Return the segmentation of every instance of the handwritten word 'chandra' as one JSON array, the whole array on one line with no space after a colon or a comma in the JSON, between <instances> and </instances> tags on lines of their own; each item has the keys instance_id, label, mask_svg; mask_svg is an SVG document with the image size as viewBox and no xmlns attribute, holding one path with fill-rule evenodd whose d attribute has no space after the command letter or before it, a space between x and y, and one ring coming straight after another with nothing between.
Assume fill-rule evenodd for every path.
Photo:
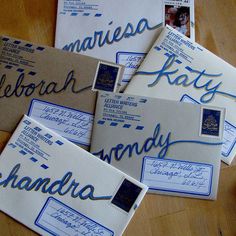
<instances>
[{"instance_id":1,"label":"handwritten word 'chandra'","mask_svg":"<svg viewBox=\"0 0 236 236\"><path fill-rule=\"evenodd\" d=\"M87 37L82 40L80 39L76 40L76 41L66 45L63 48L63 50L74 52L79 52L93 49L95 46L102 47L106 44L109 45L114 44L112 43L118 42L125 38L128 38L136 36L137 34L141 34L146 31L151 31L156 29L163 25L161 24L163 23L152 26L150 26L148 21L146 18L142 18L138 23L136 27L134 26L130 23L127 24L125 28L123 28L120 26L111 31L112 30L109 30L105 32L103 30L99 31L95 31L93 36ZM113 20L107 25L111 26L113 24Z\"/></svg>"},{"instance_id":2,"label":"handwritten word 'chandra'","mask_svg":"<svg viewBox=\"0 0 236 236\"><path fill-rule=\"evenodd\" d=\"M65 79L64 84L60 85L56 82L52 81L50 82L43 80L37 83L31 82L26 82L25 79L25 75L24 73L20 74L17 80L13 80L13 79L6 84L7 82L7 78L5 73L0 79L0 98L2 98L6 97L6 98L14 96L17 97L25 96L28 97L32 95L37 92L40 96L51 94L55 94L67 91L68 90L72 93L76 94L84 91L88 89L91 89L92 86L90 85L86 87L82 88L75 88L79 85L77 85L77 80L74 76L74 71L70 71Z\"/></svg>"},{"instance_id":3,"label":"handwritten word 'chandra'","mask_svg":"<svg viewBox=\"0 0 236 236\"><path fill-rule=\"evenodd\" d=\"M206 73L206 69L201 70L201 71L193 69L188 66L188 70L191 74L191 76L187 74L178 74L179 70L180 69L170 70L177 56L173 54L168 56L168 58L164 64L161 69L153 72L143 71L137 71L135 75L157 75L156 79L150 84L148 84L148 87L153 87L157 85L160 80L166 78L169 85L174 86L180 86L187 87L191 86L198 90L202 89L206 92L200 97L200 102L204 103L208 103L212 101L217 94L236 99L236 95L235 95L218 90L222 84L222 81L214 81L213 77L214 78L222 76L222 73L216 74L212 74ZM197 76L193 79L191 78L192 74Z\"/></svg>"},{"instance_id":4,"label":"handwritten word 'chandra'","mask_svg":"<svg viewBox=\"0 0 236 236\"><path fill-rule=\"evenodd\" d=\"M206 142L195 140L178 140L172 141L171 138L171 132L167 132L169 133L167 135L161 134L161 125L159 122L156 126L152 136L147 138L142 145L137 142L130 144L124 145L126 144L118 144L114 147L113 147L106 153L103 149L97 152L92 153L97 156L102 160L106 161L109 163L111 163L113 157L116 161L120 161L123 157L129 157L129 158L143 154L148 153L150 150L159 148L160 149L157 155L157 158L164 158L166 155L170 147L176 144L185 143L191 143L205 145L222 145L222 143L216 142L210 143L212 142Z\"/></svg>"},{"instance_id":5,"label":"handwritten word 'chandra'","mask_svg":"<svg viewBox=\"0 0 236 236\"><path fill-rule=\"evenodd\" d=\"M0 186L5 188L9 186L13 189L23 190L28 191L40 191L44 194L48 194L53 195L58 194L62 196L70 193L72 198L79 198L82 200L88 200L86 199L95 200L108 200L112 198L112 196L94 196L95 187L92 185L86 185L79 188L79 183L75 179L71 180L73 173L68 171L60 180L53 181L49 178L39 178L34 180L28 176L23 176L25 177L20 178L17 174L21 167L18 163L11 171L6 179L0 181ZM2 174L0 172L0 178L2 178Z\"/></svg>"}]
</instances>

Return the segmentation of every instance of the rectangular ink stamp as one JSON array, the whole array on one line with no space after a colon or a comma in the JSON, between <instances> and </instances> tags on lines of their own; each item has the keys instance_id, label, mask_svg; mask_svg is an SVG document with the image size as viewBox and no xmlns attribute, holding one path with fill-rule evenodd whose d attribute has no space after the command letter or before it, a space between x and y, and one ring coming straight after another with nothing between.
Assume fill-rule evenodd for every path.
<instances>
[{"instance_id":1,"label":"rectangular ink stamp","mask_svg":"<svg viewBox=\"0 0 236 236\"><path fill-rule=\"evenodd\" d=\"M39 214L34 224L43 229L49 233L56 236L61 236L65 235L69 236L80 235L95 235L112 236L114 235L113 231L112 231L82 214L66 205L60 201L52 197L49 197L43 208Z\"/></svg>"},{"instance_id":2,"label":"rectangular ink stamp","mask_svg":"<svg viewBox=\"0 0 236 236\"><path fill-rule=\"evenodd\" d=\"M95 77L93 84L92 90L96 91L101 90L99 91L115 92L118 84L118 81L120 74L121 67L117 65L118 66L114 66L114 64L107 63L99 61L98 64L96 72Z\"/></svg>"},{"instance_id":3,"label":"rectangular ink stamp","mask_svg":"<svg viewBox=\"0 0 236 236\"><path fill-rule=\"evenodd\" d=\"M213 166L210 164L185 161L166 159L158 159L154 157L144 157L143 162L142 169L141 182L148 185L150 189L162 191L166 191L186 194L197 195L209 196L211 193L212 180L213 170Z\"/></svg>"},{"instance_id":4,"label":"rectangular ink stamp","mask_svg":"<svg viewBox=\"0 0 236 236\"><path fill-rule=\"evenodd\" d=\"M56 132L70 141L81 145L90 146L90 142L93 122L94 117L92 114L78 110L48 102L36 99L32 99L28 113L29 116L38 121L42 124Z\"/></svg>"},{"instance_id":5,"label":"rectangular ink stamp","mask_svg":"<svg viewBox=\"0 0 236 236\"><path fill-rule=\"evenodd\" d=\"M125 69L122 81L124 83L128 83L131 79L131 78L139 67L146 55L146 53L130 52L117 52L116 57L116 63L121 64L125 66Z\"/></svg>"}]
</instances>

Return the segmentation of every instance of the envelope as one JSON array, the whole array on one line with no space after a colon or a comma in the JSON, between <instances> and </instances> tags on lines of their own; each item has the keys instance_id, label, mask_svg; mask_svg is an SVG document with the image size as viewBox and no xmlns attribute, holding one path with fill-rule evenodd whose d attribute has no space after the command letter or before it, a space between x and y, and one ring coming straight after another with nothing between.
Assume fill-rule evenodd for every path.
<instances>
[{"instance_id":1,"label":"envelope","mask_svg":"<svg viewBox=\"0 0 236 236\"><path fill-rule=\"evenodd\" d=\"M197 198L208 199L216 199L220 167L220 155L222 143L222 136L225 110L222 108L210 107L159 99L125 94L109 93L101 92L98 96L94 124L94 130L92 136L91 153L108 163L145 184L149 187L149 192L154 193Z\"/></svg>"},{"instance_id":2,"label":"envelope","mask_svg":"<svg viewBox=\"0 0 236 236\"><path fill-rule=\"evenodd\" d=\"M90 145L90 141L94 110L96 99L96 91L101 90L113 92L119 90L118 81L122 78L123 66L118 65L97 59L60 50L45 46L41 46L25 41L3 36L0 36L0 106L1 110L0 119L0 130L12 132L23 114L28 112L32 117L56 131L70 140L81 145L85 148Z\"/></svg>"},{"instance_id":3,"label":"envelope","mask_svg":"<svg viewBox=\"0 0 236 236\"><path fill-rule=\"evenodd\" d=\"M226 121L224 127L224 143L222 149L222 159L225 163L230 164L236 153L235 143L236 145L236 118L235 114L236 110L235 104L236 92L236 88L234 85L234 79L236 76L236 69L232 66L201 46L182 35L175 30L168 26L164 30L151 49L145 61L139 69L125 92L127 93L160 98L195 103L201 103L205 105L219 106L227 108L226 117Z\"/></svg>"},{"instance_id":4,"label":"envelope","mask_svg":"<svg viewBox=\"0 0 236 236\"><path fill-rule=\"evenodd\" d=\"M57 23L55 41L55 47L69 51L95 57L125 65L125 72L121 84L121 90L125 87L145 56L151 47L160 31L163 21L163 0L125 0L111 0L107 1L93 0L76 1L58 0Z\"/></svg>"},{"instance_id":5,"label":"envelope","mask_svg":"<svg viewBox=\"0 0 236 236\"><path fill-rule=\"evenodd\" d=\"M179 1L173 0L164 0L164 4L163 4L165 15L164 13L164 18L163 22L165 22L165 25L170 25L170 26L186 36L192 39L193 40L195 40L195 28L194 7L194 0L177 0Z\"/></svg>"},{"instance_id":6,"label":"envelope","mask_svg":"<svg viewBox=\"0 0 236 236\"><path fill-rule=\"evenodd\" d=\"M143 198L148 187L95 157L91 154L63 138L59 135L32 119L25 115L3 151L0 158L0 209L10 216L41 235L86 235L95 236L102 235L106 236L115 235L121 235Z\"/></svg>"}]
</instances>

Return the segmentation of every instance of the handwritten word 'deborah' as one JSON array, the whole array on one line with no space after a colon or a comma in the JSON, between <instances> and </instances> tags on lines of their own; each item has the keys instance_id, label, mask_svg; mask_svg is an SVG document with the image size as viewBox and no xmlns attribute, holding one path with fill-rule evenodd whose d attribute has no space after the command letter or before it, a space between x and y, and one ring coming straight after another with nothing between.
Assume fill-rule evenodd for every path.
<instances>
[{"instance_id":1,"label":"handwritten word 'deborah'","mask_svg":"<svg viewBox=\"0 0 236 236\"><path fill-rule=\"evenodd\" d=\"M74 76L74 71L70 71L66 77L64 83L64 85L60 86L57 82L53 81L50 82L43 80L37 83L31 82L26 82L25 75L24 73L20 74L17 80L12 80L7 83L7 77L4 73L0 79L0 98L6 98L14 96L17 97L25 96L28 97L35 94L36 92L41 96L51 94L55 94L69 90L72 93L78 94L79 93L85 91L83 90L91 89L92 86L90 85L83 88L75 88L79 86L75 83L77 83L77 79Z\"/></svg>"}]
</instances>

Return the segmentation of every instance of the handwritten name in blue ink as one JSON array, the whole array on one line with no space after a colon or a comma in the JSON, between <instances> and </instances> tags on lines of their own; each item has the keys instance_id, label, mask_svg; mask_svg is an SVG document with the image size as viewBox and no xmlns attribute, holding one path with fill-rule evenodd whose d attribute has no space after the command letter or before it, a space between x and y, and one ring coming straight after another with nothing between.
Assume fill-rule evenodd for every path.
<instances>
[{"instance_id":1,"label":"handwritten name in blue ink","mask_svg":"<svg viewBox=\"0 0 236 236\"><path fill-rule=\"evenodd\" d=\"M206 142L195 140L177 140L171 141L172 134L173 133L169 132L165 135L161 133L161 125L162 124L158 123L155 128L152 136L147 138L144 142L143 144L138 144L140 143L136 142L132 144L121 144L123 143L118 144L110 149L107 153L103 149L97 152L92 153L97 156L101 159L108 162L110 164L113 158L117 161L119 161L124 157L129 157L129 158L143 154L148 153L150 150L158 148L160 149L158 153L157 154L157 158L164 158L166 155L170 147L177 144L186 143L191 143L203 145L222 145L222 143L216 142L210 143L212 142Z\"/></svg>"},{"instance_id":2,"label":"handwritten name in blue ink","mask_svg":"<svg viewBox=\"0 0 236 236\"><path fill-rule=\"evenodd\" d=\"M17 163L11 171L6 179L0 181L0 187L4 188L9 187L13 189L29 191L39 191L44 194L48 194L53 195L58 194L62 196L69 194L73 198L79 198L82 200L88 200L86 199L95 200L108 200L112 198L112 196L94 196L95 188L94 186L90 184L83 186L78 186L81 184L74 179L72 181L73 173L68 171L61 179L54 181L50 178L38 178L34 180L28 176L25 176L21 178L19 177L18 172L20 171L21 165ZM2 180L2 173L0 173L0 177Z\"/></svg>"},{"instance_id":3,"label":"handwritten name in blue ink","mask_svg":"<svg viewBox=\"0 0 236 236\"><path fill-rule=\"evenodd\" d=\"M177 56L173 54L168 56L168 58L164 64L161 69L153 72L144 71L140 71L136 72L136 75L157 75L156 79L152 83L148 84L148 87L152 87L156 86L161 79L166 79L168 83L172 86L180 86L187 87L192 86L199 91L201 89L206 91L200 98L201 103L208 103L212 101L217 94L236 99L236 95L225 92L219 90L223 82L221 81L219 82L214 79L223 75L222 73L214 74L206 73L206 69L200 70L193 69L189 67L188 70L192 75L196 75L193 80L190 75L186 74L179 74L178 76L179 69L171 70L171 68Z\"/></svg>"},{"instance_id":4,"label":"handwritten name in blue ink","mask_svg":"<svg viewBox=\"0 0 236 236\"><path fill-rule=\"evenodd\" d=\"M25 74L23 73L22 72L16 80L11 79L7 84L7 78L6 74L3 74L0 79L0 98L8 98L13 96L18 97L24 96L28 97L35 94L36 92L41 96L51 94L56 94L67 91L68 90L72 93L76 94L84 91L88 89L91 89L92 85L87 86L83 88L75 88L79 86L77 84L77 80L74 76L74 70L70 71L65 79L64 84L62 85L54 81L48 82L50 81L41 80L40 82L36 83L32 82L32 80L27 82L25 80Z\"/></svg>"},{"instance_id":5,"label":"handwritten name in blue ink","mask_svg":"<svg viewBox=\"0 0 236 236\"><path fill-rule=\"evenodd\" d=\"M105 44L110 45L114 43L116 43L122 40L123 39L133 37L146 31L151 31L156 29L163 25L162 24L162 23L152 26L151 26L146 18L142 18L138 23L136 27L132 25L134 24L128 23L124 29L120 26L116 28L113 30L109 30L105 32L103 30L94 32L93 36L87 37L81 40L81 39L76 40L76 41L66 45L62 49L65 50L73 52L78 52L90 50L97 46L102 48ZM111 26L113 25L113 21L112 21L107 25Z\"/></svg>"}]
</instances>

